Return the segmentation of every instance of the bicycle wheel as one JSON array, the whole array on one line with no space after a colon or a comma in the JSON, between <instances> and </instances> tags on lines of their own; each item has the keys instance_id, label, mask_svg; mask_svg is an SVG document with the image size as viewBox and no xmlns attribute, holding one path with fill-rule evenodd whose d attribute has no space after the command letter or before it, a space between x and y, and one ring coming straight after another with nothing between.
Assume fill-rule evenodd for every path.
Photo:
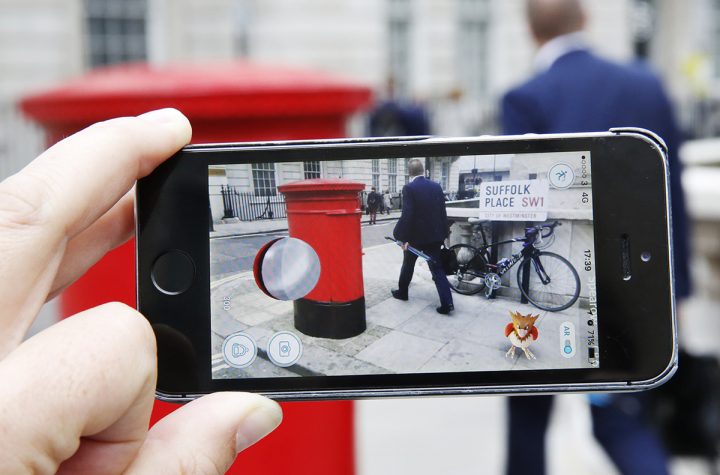
<instances>
[{"instance_id":1,"label":"bicycle wheel","mask_svg":"<svg viewBox=\"0 0 720 475\"><path fill-rule=\"evenodd\" d=\"M580 291L580 281L578 273L569 261L563 257L551 252L536 252L533 256L522 261L517 272L517 281L522 294L535 306L543 310L556 312L569 308L577 301ZM527 285L523 285L523 275L526 271L529 279Z\"/></svg>"},{"instance_id":2,"label":"bicycle wheel","mask_svg":"<svg viewBox=\"0 0 720 475\"><path fill-rule=\"evenodd\" d=\"M485 286L484 279L486 264L484 259L475 247L465 244L457 244L448 249L456 254L457 267L454 273L448 276L448 281L452 289L461 294L468 295L472 295L481 291Z\"/></svg>"}]
</instances>

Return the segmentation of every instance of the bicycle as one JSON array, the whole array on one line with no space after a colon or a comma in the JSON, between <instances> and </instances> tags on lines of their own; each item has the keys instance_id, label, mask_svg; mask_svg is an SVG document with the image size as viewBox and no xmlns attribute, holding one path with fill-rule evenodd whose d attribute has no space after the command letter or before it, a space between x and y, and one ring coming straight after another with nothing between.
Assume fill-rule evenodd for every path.
<instances>
[{"instance_id":1,"label":"bicycle","mask_svg":"<svg viewBox=\"0 0 720 475\"><path fill-rule=\"evenodd\" d=\"M448 249L454 253L457 265L453 273L448 275L450 286L460 294L473 295L485 289L485 294L489 299L501 286L501 277L520 261L520 265L517 271L517 282L522 295L537 308L555 312L569 308L577 301L580 291L580 281L578 273L568 260L553 252L541 251L539 248L545 240L554 238L555 228L563 223L556 221L550 224L544 224L525 228L525 236L497 242L487 243L484 231L480 229L484 244L476 247L468 244L456 244ZM522 249L508 258L501 259L495 264L490 263L490 247L513 242L523 242Z\"/></svg>"}]
</instances>

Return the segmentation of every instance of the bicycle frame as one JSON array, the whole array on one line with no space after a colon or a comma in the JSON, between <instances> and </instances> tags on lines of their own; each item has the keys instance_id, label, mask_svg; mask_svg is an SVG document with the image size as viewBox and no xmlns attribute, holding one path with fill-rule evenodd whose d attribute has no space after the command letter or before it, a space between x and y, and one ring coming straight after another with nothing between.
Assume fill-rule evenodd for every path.
<instances>
[{"instance_id":1,"label":"bicycle frame","mask_svg":"<svg viewBox=\"0 0 720 475\"><path fill-rule=\"evenodd\" d=\"M500 241L483 246L477 247L478 251L487 254L488 250L493 246L518 242L524 242L523 247L521 251L516 253L511 254L506 263L500 268L498 268L498 264L492 264L488 263L489 266L495 267L498 275L502 276L521 260L531 258L533 253L538 251L530 241L526 238L515 238L507 240Z\"/></svg>"},{"instance_id":2,"label":"bicycle frame","mask_svg":"<svg viewBox=\"0 0 720 475\"><path fill-rule=\"evenodd\" d=\"M538 226L526 228L526 236L497 242L487 243L485 232L481 225L478 227L483 241L483 245L474 247L479 251L488 262L487 265L495 268L497 274L501 276L511 269L519 260L531 259L542 282L546 285L550 281L541 263L536 259L532 259L533 256L539 250L533 246L539 234L543 239L550 237L554 232L554 228L561 223L556 221L552 225ZM492 247L517 242L523 242L523 247L520 252L511 254L506 263L500 269L497 263L491 264L487 258ZM546 235L542 234L542 228L547 228L551 231Z\"/></svg>"}]
</instances>

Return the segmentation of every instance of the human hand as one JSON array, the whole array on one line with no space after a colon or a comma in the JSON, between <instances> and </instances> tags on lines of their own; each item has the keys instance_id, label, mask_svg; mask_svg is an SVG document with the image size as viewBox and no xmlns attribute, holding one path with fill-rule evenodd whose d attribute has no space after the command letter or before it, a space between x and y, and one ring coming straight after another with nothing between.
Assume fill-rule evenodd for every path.
<instances>
[{"instance_id":1,"label":"human hand","mask_svg":"<svg viewBox=\"0 0 720 475\"><path fill-rule=\"evenodd\" d=\"M164 109L132 118L122 118L96 124L54 145L19 173L0 183L0 473L180 473L209 474L224 473L240 451L263 437L281 423L281 410L276 403L258 395L238 393L218 393L200 398L169 415L148 431L148 423L153 404L157 369L155 337L146 319L132 308L113 302L75 315L22 342L25 333L44 303L74 281L105 253L129 239L134 231L134 183L191 140L190 122L176 110Z\"/></svg>"}]
</instances>

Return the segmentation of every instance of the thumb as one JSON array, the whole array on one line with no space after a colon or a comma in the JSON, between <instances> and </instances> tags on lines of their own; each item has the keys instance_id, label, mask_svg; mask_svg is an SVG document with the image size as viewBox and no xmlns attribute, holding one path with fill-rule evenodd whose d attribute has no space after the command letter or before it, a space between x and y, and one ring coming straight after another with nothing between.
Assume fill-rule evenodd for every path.
<instances>
[{"instance_id":1,"label":"thumb","mask_svg":"<svg viewBox=\"0 0 720 475\"><path fill-rule=\"evenodd\" d=\"M190 473L204 475L224 474L236 458L237 453L252 445L276 428L282 420L282 413L279 405L271 400L255 394L243 393L215 393L196 400L167 416L151 428L136 458L126 473Z\"/></svg>"}]
</instances>

